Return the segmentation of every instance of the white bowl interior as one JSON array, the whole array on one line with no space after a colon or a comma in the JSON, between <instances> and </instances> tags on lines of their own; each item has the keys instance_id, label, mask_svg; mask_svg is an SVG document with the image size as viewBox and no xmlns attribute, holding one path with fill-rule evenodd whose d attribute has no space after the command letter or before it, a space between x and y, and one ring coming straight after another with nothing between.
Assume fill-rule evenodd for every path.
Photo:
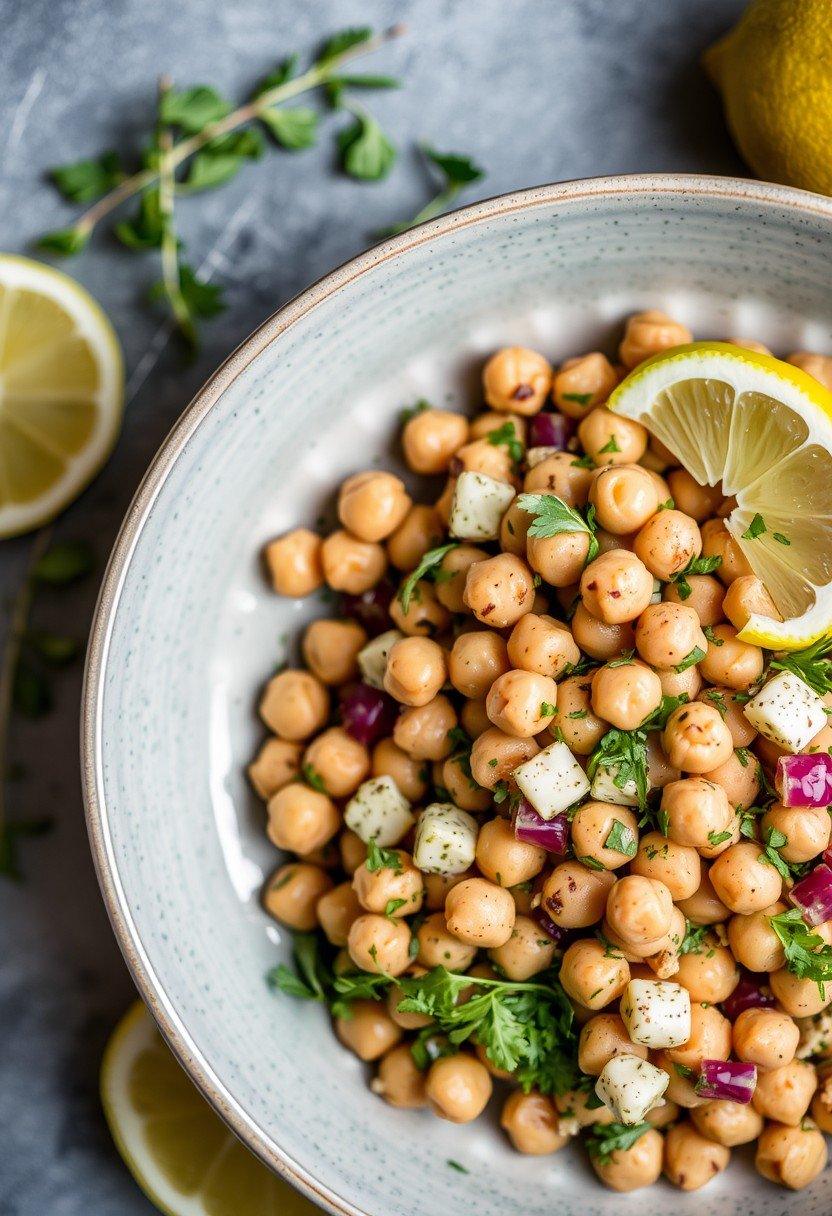
<instances>
[{"instance_id":1,"label":"white bowl interior","mask_svg":"<svg viewBox=\"0 0 832 1216\"><path fill-rule=\"evenodd\" d=\"M748 184L748 193L695 179L634 179L530 192L511 202L474 208L434 237L341 273L293 311L294 320L230 381L210 409L197 406L162 453L130 518L110 571L90 674L91 820L106 892L138 978L186 1060L250 1144L337 1210L377 1216L443 1216L462 1204L484 1216L521 1210L528 1216L608 1214L623 1206L651 1213L692 1206L701 1216L827 1212L832 1198L829 1175L798 1196L761 1183L744 1153L705 1191L686 1197L665 1184L625 1198L604 1191L574 1150L536 1160L511 1151L493 1119L458 1128L423 1113L393 1111L369 1092L364 1067L336 1043L322 1009L268 992L263 974L288 952L288 936L261 912L257 892L278 857L264 837L264 810L250 795L243 772L263 733L253 712L259 686L287 652L308 614L328 611L318 598L298 604L273 597L261 578L258 556L263 541L298 522L310 523L331 506L332 489L344 475L379 461L394 469L398 411L419 397L469 408L477 406L477 372L484 356L498 345L522 341L557 359L600 346L612 351L624 315L647 306L663 307L702 337L746 336L764 341L781 354L796 348L832 350L832 303L828 283L832 214L811 196ZM471 1171L465 1176L446 1165L450 1157Z\"/></svg>"}]
</instances>

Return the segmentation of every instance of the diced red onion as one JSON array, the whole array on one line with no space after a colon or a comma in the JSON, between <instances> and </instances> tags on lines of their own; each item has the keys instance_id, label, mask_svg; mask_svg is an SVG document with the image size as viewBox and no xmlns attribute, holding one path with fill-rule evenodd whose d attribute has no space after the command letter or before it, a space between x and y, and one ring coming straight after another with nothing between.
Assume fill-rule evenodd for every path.
<instances>
[{"instance_id":1,"label":"diced red onion","mask_svg":"<svg viewBox=\"0 0 832 1216\"><path fill-rule=\"evenodd\" d=\"M569 821L566 815L561 813L548 820L542 818L527 799L522 798L514 814L514 826L515 836L519 840L534 844L547 850L561 855L567 852L569 841Z\"/></svg>"},{"instance_id":2,"label":"diced red onion","mask_svg":"<svg viewBox=\"0 0 832 1216\"><path fill-rule=\"evenodd\" d=\"M569 439L574 432L575 426L573 420L559 413L543 412L532 417L528 424L528 447L551 447L561 450L565 450Z\"/></svg>"},{"instance_id":3,"label":"diced red onion","mask_svg":"<svg viewBox=\"0 0 832 1216\"><path fill-rule=\"evenodd\" d=\"M367 746L371 745L384 736L391 734L397 714L397 706L390 697L364 683L358 683L345 687L340 694L340 707L341 719L345 730L357 741Z\"/></svg>"},{"instance_id":4,"label":"diced red onion","mask_svg":"<svg viewBox=\"0 0 832 1216\"><path fill-rule=\"evenodd\" d=\"M744 1010L751 1008L767 1008L774 1007L776 1003L773 993L765 991L751 976L746 975L742 977L734 990L722 1004L725 1015L733 1022Z\"/></svg>"},{"instance_id":5,"label":"diced red onion","mask_svg":"<svg viewBox=\"0 0 832 1216\"><path fill-rule=\"evenodd\" d=\"M817 926L832 918L832 869L829 865L821 863L808 874L797 882L788 893L788 897L792 904L800 910L804 920L808 925Z\"/></svg>"},{"instance_id":6,"label":"diced red onion","mask_svg":"<svg viewBox=\"0 0 832 1216\"><path fill-rule=\"evenodd\" d=\"M703 1059L700 1065L700 1073L695 1084L696 1093L700 1096L712 1099L722 1099L742 1103L749 1103L756 1087L757 1069L755 1064L746 1062Z\"/></svg>"},{"instance_id":7,"label":"diced red onion","mask_svg":"<svg viewBox=\"0 0 832 1216\"><path fill-rule=\"evenodd\" d=\"M824 752L814 754L786 755L778 758L775 779L775 786L781 801L786 807L802 807L825 808L832 802L832 756Z\"/></svg>"},{"instance_id":8,"label":"diced red onion","mask_svg":"<svg viewBox=\"0 0 832 1216\"><path fill-rule=\"evenodd\" d=\"M375 637L393 627L388 613L395 589L393 583L387 579L383 579L374 587L359 595L342 594L341 599L341 610L343 615L359 622L365 629L370 637Z\"/></svg>"},{"instance_id":9,"label":"diced red onion","mask_svg":"<svg viewBox=\"0 0 832 1216\"><path fill-rule=\"evenodd\" d=\"M557 925L550 917L542 906L538 906L532 910L531 917L547 936L557 943L560 943L566 935L566 930Z\"/></svg>"}]
</instances>

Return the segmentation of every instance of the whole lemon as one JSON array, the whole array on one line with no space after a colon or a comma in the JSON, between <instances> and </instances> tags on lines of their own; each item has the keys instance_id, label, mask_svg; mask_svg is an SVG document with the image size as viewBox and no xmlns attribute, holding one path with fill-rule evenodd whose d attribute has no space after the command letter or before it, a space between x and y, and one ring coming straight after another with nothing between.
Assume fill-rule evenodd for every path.
<instances>
[{"instance_id":1,"label":"whole lemon","mask_svg":"<svg viewBox=\"0 0 832 1216\"><path fill-rule=\"evenodd\" d=\"M734 29L705 52L703 64L722 95L728 126L743 158L759 177L832 195L832 2L828 0L752 0Z\"/></svg>"}]
</instances>

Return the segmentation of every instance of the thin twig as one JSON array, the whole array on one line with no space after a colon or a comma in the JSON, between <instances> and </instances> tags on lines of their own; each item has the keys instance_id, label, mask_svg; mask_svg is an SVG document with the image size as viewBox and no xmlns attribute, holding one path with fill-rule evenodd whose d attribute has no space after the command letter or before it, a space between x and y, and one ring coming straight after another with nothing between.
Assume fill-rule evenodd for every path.
<instances>
[{"instance_id":1,"label":"thin twig","mask_svg":"<svg viewBox=\"0 0 832 1216\"><path fill-rule=\"evenodd\" d=\"M196 343L196 333L190 311L181 289L178 243L174 215L175 180L172 159L173 138L170 129L160 125L157 135L159 158L159 208L162 221L161 258L164 287L177 325L184 336L192 345ZM168 77L161 77L159 83L159 112L162 113L164 98L173 85Z\"/></svg>"}]
</instances>

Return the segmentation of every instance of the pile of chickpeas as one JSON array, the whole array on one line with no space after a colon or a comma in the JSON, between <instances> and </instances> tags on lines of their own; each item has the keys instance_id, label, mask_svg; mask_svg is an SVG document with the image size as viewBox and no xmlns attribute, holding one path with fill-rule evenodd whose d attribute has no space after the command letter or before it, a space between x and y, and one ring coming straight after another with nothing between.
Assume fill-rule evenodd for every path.
<instances>
[{"instance_id":1,"label":"pile of chickpeas","mask_svg":"<svg viewBox=\"0 0 832 1216\"><path fill-rule=\"evenodd\" d=\"M598 351L567 359L556 371L544 355L518 346L497 351L482 370L483 408L475 416L427 407L407 420L400 440L406 465L415 474L446 479L432 501L415 504L399 476L375 469L349 476L337 494L338 529L325 537L301 527L270 542L264 557L276 593L301 598L323 589L369 602L387 582L395 593L373 633L396 628L403 636L389 649L383 683L393 711L389 733L366 747L338 720L338 694L359 679L358 656L372 636L360 619L339 609L307 626L300 643L304 666L282 670L266 686L259 711L270 733L250 768L251 783L267 804L269 838L294 857L277 868L263 892L266 911L293 931L319 931L337 952L335 970L413 976L437 966L477 976L527 980L556 964L580 1029L577 1063L591 1085L556 1097L521 1090L474 1045L418 1069L409 1042L431 1019L397 1010L402 993L393 984L385 1000L357 1000L350 1017L334 1019L336 1035L362 1060L375 1064L371 1089L395 1107L424 1108L458 1124L478 1118L499 1084L502 1127L518 1152L555 1154L581 1129L614 1121L611 1111L590 1101L591 1086L611 1056L624 1052L650 1059L670 1076L664 1103L646 1117L653 1128L594 1168L604 1183L622 1192L666 1178L685 1191L702 1186L726 1167L733 1147L756 1140L756 1169L769 1180L797 1189L812 1181L827 1163L824 1132L832 1134L832 1034L808 1060L803 1046L832 997L790 971L769 917L786 909L784 879L762 856L760 842L740 837L740 811L758 802L781 750L757 734L742 713L742 695L761 677L768 655L736 637L752 612L778 613L723 523L734 502L698 483L639 423L611 414L603 404L625 373L658 351L692 340L687 329L658 310L630 317L614 363ZM561 857L515 837L509 810L512 772L556 739L564 741L583 767L609 729L634 730L660 705L663 696L688 697L648 739L649 783L659 794L667 833L639 829L637 808L588 798L572 813L570 853ZM422 873L412 861L412 828L396 845L400 867L367 869L367 845L343 823L344 805L367 778L387 776L416 810L441 796L478 819L476 861L464 874ZM527 537L532 517L513 502L504 513L498 542L460 542L419 584L406 611L395 591L427 551L446 543L455 480L464 471L483 473L520 491L554 494L571 507L595 506L600 552L588 563L589 537L583 532ZM684 1046L653 1052L629 1039L617 1004L630 978L671 979L688 990L692 1004L692 1035ZM829 812L788 808L774 801L758 826L783 832L785 861L809 862L830 843ZM545 408L573 420L569 447L516 464L507 445L488 438L509 420L522 444L531 418ZM693 1085L702 1058L753 1061L759 1078L751 1103L702 1099ZM748 1008L731 1022L721 1007L741 980L743 970L777 1002L767 1008ZM832 359L800 351L789 359L832 388ZM674 578L700 555L722 558L713 574L690 574L686 599ZM637 837L632 857L605 844L616 820ZM680 954L687 924L706 928L698 948ZM832 726L825 726L804 751L832 750ZM560 943L541 930L539 911L566 934ZM454 745L457 726L473 740L469 760ZM678 671L697 646L705 657ZM832 921L815 931L832 944Z\"/></svg>"}]
</instances>

